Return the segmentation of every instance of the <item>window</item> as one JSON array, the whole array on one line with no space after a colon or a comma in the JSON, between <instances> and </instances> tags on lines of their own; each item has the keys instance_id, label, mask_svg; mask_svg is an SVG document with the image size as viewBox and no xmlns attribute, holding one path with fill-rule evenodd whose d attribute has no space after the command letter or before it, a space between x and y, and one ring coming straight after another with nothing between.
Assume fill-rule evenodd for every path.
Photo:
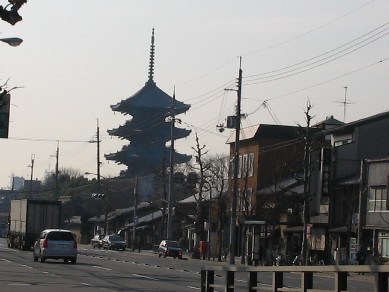
<instances>
[{"instance_id":1,"label":"window","mask_svg":"<svg viewBox=\"0 0 389 292\"><path fill-rule=\"evenodd\" d=\"M247 206L246 206L249 212L251 212L252 206L252 200L253 190L252 188L248 188L246 192L246 202Z\"/></svg>"},{"instance_id":2,"label":"window","mask_svg":"<svg viewBox=\"0 0 389 292\"><path fill-rule=\"evenodd\" d=\"M243 211L244 202L243 191L242 193L240 189L238 189L237 198L237 211Z\"/></svg>"},{"instance_id":3,"label":"window","mask_svg":"<svg viewBox=\"0 0 389 292\"><path fill-rule=\"evenodd\" d=\"M373 186L375 187L370 187L369 191L368 204L368 211L371 212L376 212L387 211L387 191L386 186Z\"/></svg>"},{"instance_id":4,"label":"window","mask_svg":"<svg viewBox=\"0 0 389 292\"><path fill-rule=\"evenodd\" d=\"M378 251L381 256L385 257L389 257L389 233L385 232L379 232L378 235Z\"/></svg>"},{"instance_id":5,"label":"window","mask_svg":"<svg viewBox=\"0 0 389 292\"><path fill-rule=\"evenodd\" d=\"M250 153L248 156L248 176L250 177L254 175L254 153Z\"/></svg>"},{"instance_id":6,"label":"window","mask_svg":"<svg viewBox=\"0 0 389 292\"><path fill-rule=\"evenodd\" d=\"M74 240L73 236L71 232L53 231L52 231L48 233L47 238L48 240L63 241L72 241Z\"/></svg>"},{"instance_id":7,"label":"window","mask_svg":"<svg viewBox=\"0 0 389 292\"><path fill-rule=\"evenodd\" d=\"M243 157L242 162L242 166L241 164L242 169L241 174L242 172L242 177L245 178L247 176L248 172L247 173L248 167L248 154L244 154Z\"/></svg>"},{"instance_id":8,"label":"window","mask_svg":"<svg viewBox=\"0 0 389 292\"><path fill-rule=\"evenodd\" d=\"M242 162L243 158L242 155L239 155L238 171L238 173L237 177L240 178L242 177Z\"/></svg>"},{"instance_id":9,"label":"window","mask_svg":"<svg viewBox=\"0 0 389 292\"><path fill-rule=\"evenodd\" d=\"M240 212L249 211L249 212L251 211L252 203L252 196L253 192L252 188L248 188L245 193L245 191L238 190L237 205L237 211L242 211Z\"/></svg>"}]
</instances>

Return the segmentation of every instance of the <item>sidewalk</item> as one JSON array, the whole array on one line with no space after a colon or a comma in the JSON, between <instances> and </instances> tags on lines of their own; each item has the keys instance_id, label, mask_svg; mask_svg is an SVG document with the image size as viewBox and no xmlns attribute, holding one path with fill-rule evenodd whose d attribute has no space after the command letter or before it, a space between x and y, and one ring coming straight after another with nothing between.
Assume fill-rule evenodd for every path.
<instances>
[{"instance_id":1,"label":"sidewalk","mask_svg":"<svg viewBox=\"0 0 389 292\"><path fill-rule=\"evenodd\" d=\"M218 261L217 257L213 258L212 256L208 261L208 256L204 259L198 259L192 258L192 253L184 250L183 255L183 259L190 261L195 261L204 262L204 265L211 266L230 266L229 259L228 257L225 261ZM349 278L360 281L374 281L374 276L370 273L361 274L355 273L350 273ZM241 257L237 256L235 260L234 266L239 266L243 267L245 266L250 267L246 263L242 263ZM157 251L151 250L140 250L140 253L151 255L155 255ZM333 273L328 273L322 272L321 275L325 277L331 277ZM134 253L139 253L138 248L133 252L131 248L127 248L127 252ZM91 245L79 245L86 247ZM255 266L250 266L253 267Z\"/></svg>"}]
</instances>

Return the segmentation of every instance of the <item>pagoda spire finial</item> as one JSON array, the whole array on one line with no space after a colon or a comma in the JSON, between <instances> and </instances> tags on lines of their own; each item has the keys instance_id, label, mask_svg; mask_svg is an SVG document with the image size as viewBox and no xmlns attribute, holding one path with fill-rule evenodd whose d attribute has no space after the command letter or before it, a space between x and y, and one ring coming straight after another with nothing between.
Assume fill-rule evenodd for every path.
<instances>
[{"instance_id":1,"label":"pagoda spire finial","mask_svg":"<svg viewBox=\"0 0 389 292\"><path fill-rule=\"evenodd\" d=\"M149 70L149 74L148 76L149 80L153 80L154 76L154 57L155 53L154 40L154 27L152 30L151 44L150 51L150 57Z\"/></svg>"}]
</instances>

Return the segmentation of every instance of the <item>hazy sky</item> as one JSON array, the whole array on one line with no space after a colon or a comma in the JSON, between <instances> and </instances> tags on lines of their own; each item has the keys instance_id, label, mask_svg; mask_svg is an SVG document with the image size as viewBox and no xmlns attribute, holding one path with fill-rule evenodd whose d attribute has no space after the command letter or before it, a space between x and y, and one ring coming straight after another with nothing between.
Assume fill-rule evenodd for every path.
<instances>
[{"instance_id":1,"label":"hazy sky","mask_svg":"<svg viewBox=\"0 0 389 292\"><path fill-rule=\"evenodd\" d=\"M117 152L127 141L109 137L106 130L116 128L131 117L113 113L110 106L136 93L147 82L151 32L155 27L155 81L162 90L171 95L175 86L177 100L193 105L187 113L179 116L182 121L181 127L192 129L192 136L175 142L179 152L193 154L194 133L198 133L201 144L205 144L210 153L228 153L228 147L225 143L231 131L217 132L216 125L223 123L226 117L234 114L237 92L224 89L235 89L241 55L243 68L242 113L248 114L241 127L260 124L304 125L304 111L308 98L313 105L314 122L320 121L331 115L340 120L353 121L389 110L389 0L306 0L302 1L216 0L189 0L185 1L153 0L88 0L78 1L38 0L29 2L20 9L23 21L13 26L1 21L0 37L20 37L25 41L18 47L11 47L1 42L1 85L8 80L8 87L23 87L12 91L11 121L8 139L0 139L1 164L0 169L0 186L4 188L10 185L11 174L29 179L31 175L31 158L34 154L33 179L42 179L46 172L55 170L55 151L59 140L59 167L70 167L85 172L96 172L96 144L87 142L95 138L98 118L101 134L102 176L116 176L123 167L104 160L104 154ZM348 86L346 99L348 103L344 117L345 86Z\"/></svg>"}]
</instances>

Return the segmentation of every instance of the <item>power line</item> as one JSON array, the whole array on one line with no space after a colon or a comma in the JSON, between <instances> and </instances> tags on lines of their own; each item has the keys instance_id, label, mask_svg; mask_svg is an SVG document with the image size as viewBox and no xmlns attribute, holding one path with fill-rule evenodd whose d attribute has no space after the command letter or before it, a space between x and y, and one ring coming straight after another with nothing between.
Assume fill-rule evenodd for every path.
<instances>
[{"instance_id":1,"label":"power line","mask_svg":"<svg viewBox=\"0 0 389 292\"><path fill-rule=\"evenodd\" d=\"M318 30L338 21L343 18L361 9L375 1L376 0L373 0L369 2L350 11L324 24L312 29L305 32L296 36L267 47L260 49L244 54L242 56L246 56L254 54L274 48L293 41L298 39Z\"/></svg>"},{"instance_id":2,"label":"power line","mask_svg":"<svg viewBox=\"0 0 389 292\"><path fill-rule=\"evenodd\" d=\"M386 58L370 64L359 68L341 75L339 75L333 78L306 87L290 92L280 95L271 97L266 99L267 101L288 96L319 86L333 81L356 73L382 63L388 60L389 60L389 58ZM254 112L249 114L253 114L255 111Z\"/></svg>"},{"instance_id":3,"label":"power line","mask_svg":"<svg viewBox=\"0 0 389 292\"><path fill-rule=\"evenodd\" d=\"M344 47L342 46L334 49L310 59L276 70L266 73L256 74L245 78L250 78L256 76L264 75L270 73L277 72L281 70L288 69L297 66L295 68L278 73L267 76L256 78L250 79L246 81L245 85L251 85L270 82L286 78L297 75L324 65L334 61L362 48L382 38L389 34L389 32L384 32L389 30L389 26L381 31L359 42L328 56L325 56L326 55L338 49ZM311 62L309 62L323 56L325 57L321 58L318 60ZM347 44L352 43L356 40L351 41ZM304 63L309 63L303 66ZM389 23L384 24L388 25ZM364 42L369 41L366 43ZM257 81L259 82L252 82Z\"/></svg>"},{"instance_id":4,"label":"power line","mask_svg":"<svg viewBox=\"0 0 389 292\"><path fill-rule=\"evenodd\" d=\"M63 139L65 140L58 139L54 139L36 138L22 138L14 137L10 137L6 140L11 140L26 141L43 142L54 142L71 143L90 143L90 140L86 141L87 140L69 140Z\"/></svg>"}]
</instances>

